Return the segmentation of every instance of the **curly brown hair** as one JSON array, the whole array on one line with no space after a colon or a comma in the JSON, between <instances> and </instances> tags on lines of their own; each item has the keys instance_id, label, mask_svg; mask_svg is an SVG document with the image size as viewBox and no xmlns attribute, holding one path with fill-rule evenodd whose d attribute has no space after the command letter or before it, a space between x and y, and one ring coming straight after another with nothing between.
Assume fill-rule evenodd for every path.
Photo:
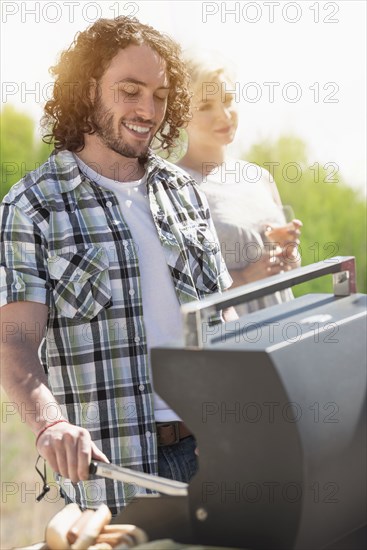
<instances>
[{"instance_id":1,"label":"curly brown hair","mask_svg":"<svg viewBox=\"0 0 367 550\"><path fill-rule=\"evenodd\" d=\"M114 19L100 19L84 31L77 34L70 47L62 52L58 63L49 70L55 77L52 98L45 103L42 125L46 131L43 140L47 143L53 142L56 150L66 149L72 151L81 151L84 146L84 134L93 134L96 129L90 118L94 103L88 93L92 78L98 83L114 56L121 50L132 44L137 45L146 44L156 51L166 62L166 68L170 86L165 117L156 139L160 142L162 149L170 150L179 136L179 131L190 119L190 107L189 76L181 57L181 47L168 36L160 33L150 26L141 23L135 18L121 16Z\"/></svg>"}]
</instances>

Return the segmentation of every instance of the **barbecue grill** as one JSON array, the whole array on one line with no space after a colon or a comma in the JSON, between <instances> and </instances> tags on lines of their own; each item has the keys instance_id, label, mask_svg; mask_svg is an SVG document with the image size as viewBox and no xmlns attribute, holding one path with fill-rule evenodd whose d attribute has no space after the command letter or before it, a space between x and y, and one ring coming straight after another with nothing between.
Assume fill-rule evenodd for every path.
<instances>
[{"instance_id":1,"label":"barbecue grill","mask_svg":"<svg viewBox=\"0 0 367 550\"><path fill-rule=\"evenodd\" d=\"M196 436L199 452L199 471L186 489L180 484L167 495L139 496L114 520L118 523L134 523L144 529L152 539L172 538L180 542L253 549L303 550L344 547L335 543L366 524L366 295L356 293L354 257L337 257L231 290L182 307L185 330L184 341L153 349L151 357L155 389L180 416ZM210 319L219 310L332 273L334 289L333 294L310 294L242 317L238 320L220 325L211 324Z\"/></svg>"}]
</instances>

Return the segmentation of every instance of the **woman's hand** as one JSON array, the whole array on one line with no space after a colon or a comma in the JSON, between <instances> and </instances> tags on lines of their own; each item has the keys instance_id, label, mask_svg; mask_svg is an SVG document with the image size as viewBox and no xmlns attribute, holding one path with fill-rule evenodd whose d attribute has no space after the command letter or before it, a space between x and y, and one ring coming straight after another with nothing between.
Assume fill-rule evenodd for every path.
<instances>
[{"instance_id":1,"label":"woman's hand","mask_svg":"<svg viewBox=\"0 0 367 550\"><path fill-rule=\"evenodd\" d=\"M279 246L283 248L290 244L297 246L300 244L299 238L301 234L301 228L303 225L301 221L297 219L293 219L292 221L283 226L278 226L274 227L270 225L267 226L264 233L267 240L271 244Z\"/></svg>"},{"instance_id":2,"label":"woman's hand","mask_svg":"<svg viewBox=\"0 0 367 550\"><path fill-rule=\"evenodd\" d=\"M284 259L283 250L278 247L275 251L271 250L262 249L260 257L253 260L246 268L230 270L230 274L233 280L232 288L262 279L272 275L275 275L284 271L288 271L294 267L290 260Z\"/></svg>"},{"instance_id":3,"label":"woman's hand","mask_svg":"<svg viewBox=\"0 0 367 550\"><path fill-rule=\"evenodd\" d=\"M293 269L301 265L301 259L298 248L300 242L299 238L301 234L301 228L303 225L301 221L297 219L294 219L284 226L276 227L268 226L264 233L267 239L265 246L274 248L278 251L281 250L282 261L285 267L285 270Z\"/></svg>"},{"instance_id":4,"label":"woman's hand","mask_svg":"<svg viewBox=\"0 0 367 550\"><path fill-rule=\"evenodd\" d=\"M54 471L69 479L74 482L82 480L87 480L89 476L89 465L92 458L104 462L109 462L108 458L98 448L92 440L89 431L83 428L70 424L66 422L62 422L48 428L42 433L37 442L37 449L39 453L49 464Z\"/></svg>"}]
</instances>

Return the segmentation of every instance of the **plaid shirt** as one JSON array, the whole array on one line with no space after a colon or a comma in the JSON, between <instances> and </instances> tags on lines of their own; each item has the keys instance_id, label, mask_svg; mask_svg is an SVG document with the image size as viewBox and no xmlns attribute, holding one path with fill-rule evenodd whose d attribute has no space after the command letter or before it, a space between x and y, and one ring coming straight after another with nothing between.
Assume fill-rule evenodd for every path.
<instances>
[{"instance_id":1,"label":"plaid shirt","mask_svg":"<svg viewBox=\"0 0 367 550\"><path fill-rule=\"evenodd\" d=\"M114 464L157 474L157 445L151 380L149 374L147 348L137 254L130 231L121 214L116 196L93 182L80 172L71 151L51 155L45 164L15 185L4 199L2 207L2 270L1 305L17 301L33 301L48 305L49 313L46 336L41 346L40 359L48 375L50 388L70 422L88 429L92 438ZM146 165L149 203L156 230L165 254L179 302L184 303L227 288L232 283L223 261L205 197L188 174L150 153ZM64 489L84 507L95 507L104 500L115 514L136 492L136 487L103 479L74 484L64 480Z\"/></svg>"}]
</instances>

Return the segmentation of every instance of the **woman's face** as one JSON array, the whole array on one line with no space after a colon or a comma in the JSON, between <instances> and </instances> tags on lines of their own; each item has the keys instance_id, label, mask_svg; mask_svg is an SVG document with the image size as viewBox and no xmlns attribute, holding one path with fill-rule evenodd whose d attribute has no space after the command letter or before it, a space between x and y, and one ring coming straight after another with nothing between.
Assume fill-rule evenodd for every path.
<instances>
[{"instance_id":1,"label":"woman's face","mask_svg":"<svg viewBox=\"0 0 367 550\"><path fill-rule=\"evenodd\" d=\"M188 135L190 140L213 147L226 145L232 142L234 138L238 123L238 118L235 106L235 94L230 92L235 87L229 81L222 77L218 77L218 79L208 82L204 82L198 87L193 99L193 117L187 128Z\"/></svg>"}]
</instances>

